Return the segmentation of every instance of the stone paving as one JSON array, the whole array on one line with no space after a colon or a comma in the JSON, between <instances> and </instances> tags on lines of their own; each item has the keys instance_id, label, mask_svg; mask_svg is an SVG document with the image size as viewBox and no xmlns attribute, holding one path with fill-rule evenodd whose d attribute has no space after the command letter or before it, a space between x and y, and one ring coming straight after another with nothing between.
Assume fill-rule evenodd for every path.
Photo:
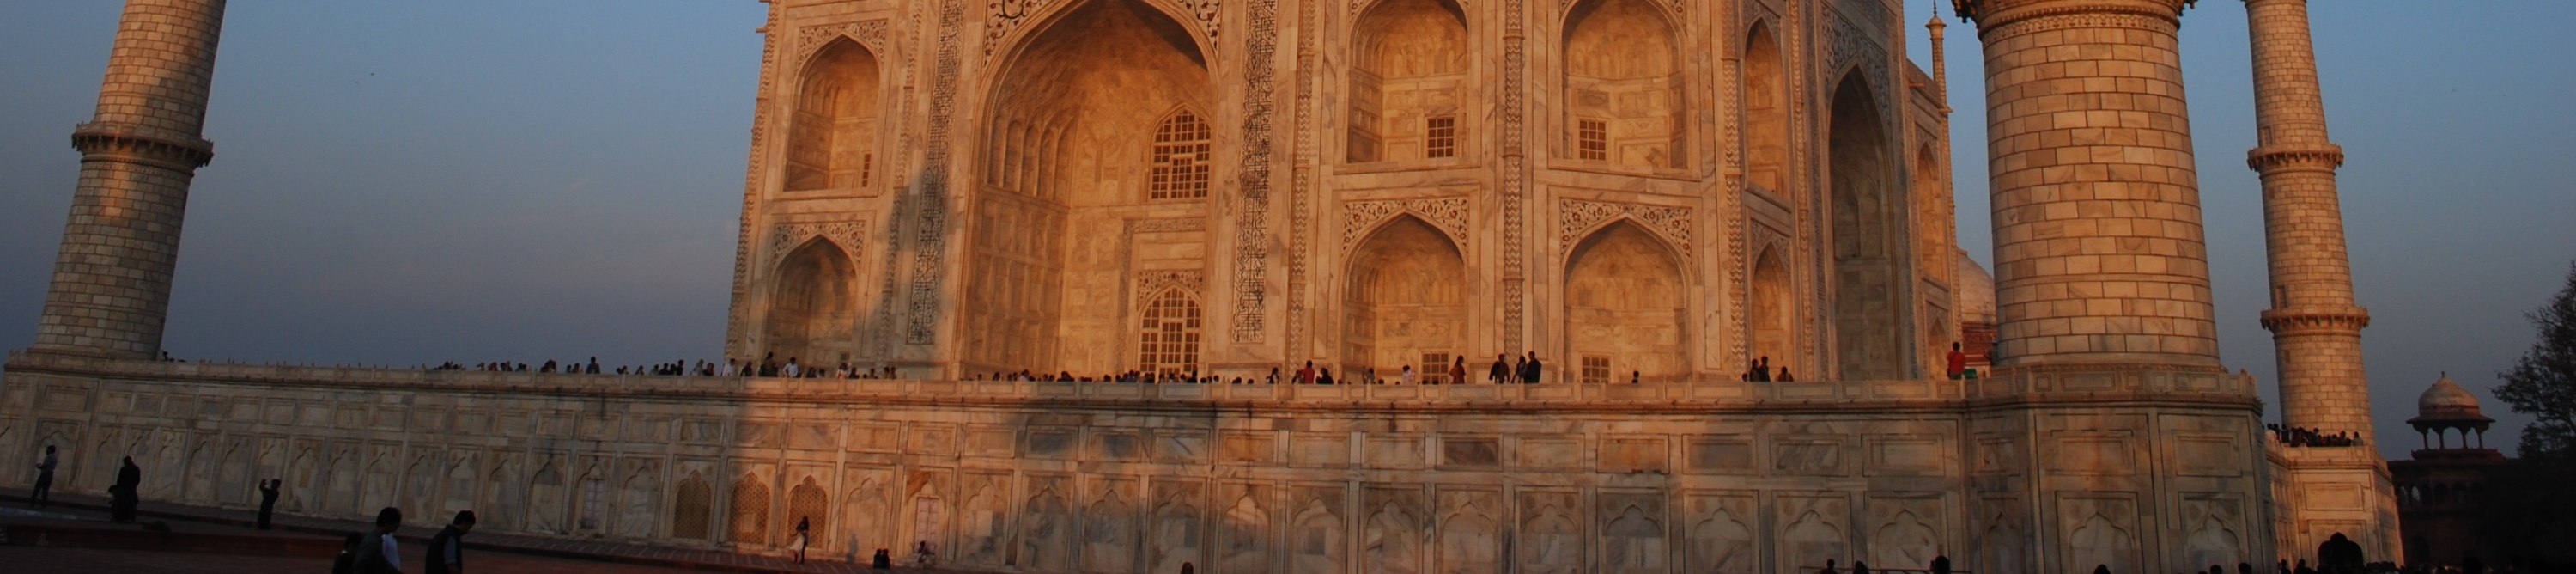
<instances>
[{"instance_id":1,"label":"stone paving","mask_svg":"<svg viewBox=\"0 0 2576 574\"><path fill-rule=\"evenodd\" d=\"M857 564L812 555L804 565L780 557L747 555L712 550L497 534L471 534L466 540L471 562L494 570L512 572L633 572L870 573L863 560ZM193 572L265 572L328 571L328 558L249 556L79 548L0 546L0 562L11 564L10 572ZM181 533L255 533L251 511L147 502L140 504L140 522L164 521ZM23 494L0 495L9 508L0 511L0 522L32 521L105 526L105 498L56 494L51 507L42 511L29 511ZM366 527L358 521L280 515L273 520L274 536L337 537ZM407 554L416 553L436 530L428 520L413 518L400 532ZM943 569L897 568L891 572L917 574L961 573Z\"/></svg>"}]
</instances>

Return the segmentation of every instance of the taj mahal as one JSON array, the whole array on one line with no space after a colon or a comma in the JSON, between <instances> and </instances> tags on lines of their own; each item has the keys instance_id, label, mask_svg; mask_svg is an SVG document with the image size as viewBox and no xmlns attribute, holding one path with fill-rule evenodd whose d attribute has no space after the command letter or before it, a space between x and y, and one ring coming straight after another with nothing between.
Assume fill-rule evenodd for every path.
<instances>
[{"instance_id":1,"label":"taj mahal","mask_svg":"<svg viewBox=\"0 0 2576 574\"><path fill-rule=\"evenodd\" d=\"M2306 556L2330 535L2349 535L2375 559L2402 560L2391 474L2373 445L2356 303L2306 0L1954 0L1985 61L1982 94L1949 90L1945 19L1932 18L1927 72L1906 53L1911 20L1896 0L769 0L753 119L723 356L871 373L868 377L663 376L194 364L157 361L191 177L215 155L202 131L224 0L128 0L94 119L74 129L82 175L33 348L10 354L0 392L0 461L64 447L61 491L103 492L123 455L159 468L143 496L206 506L247 507L257 478L284 477L283 512L355 518L394 505L423 517L472 508L496 531L774 554L807 522L819 556L932 546L948 568L990 572L1569 573L1811 573L1830 560L1920 570L1938 556L1978 574L2204 571ZM2177 29L2241 6L2250 20L2256 93L2257 112L2261 144L2244 157L2263 189L2272 303L2258 318L2214 312ZM1991 275L1957 244L1951 106L1986 109L1994 239ZM2281 402L2269 405L2217 356L2218 321L2258 321L2275 334ZM1538 384L1491 384L1493 356L1544 361ZM2267 414L2286 426L2358 438L2347 445L2289 444L2265 429ZM1357 383L1409 379L1418 384L1294 384L1307 364ZM1954 343L1975 361L1973 377L1947 370ZM1108 382L1123 371L1166 382Z\"/></svg>"}]
</instances>

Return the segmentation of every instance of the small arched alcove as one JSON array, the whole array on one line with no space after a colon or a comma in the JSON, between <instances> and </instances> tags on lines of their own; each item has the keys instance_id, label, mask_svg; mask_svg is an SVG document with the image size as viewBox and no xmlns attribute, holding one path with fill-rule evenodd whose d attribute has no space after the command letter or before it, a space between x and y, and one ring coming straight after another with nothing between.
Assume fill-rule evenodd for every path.
<instances>
[{"instance_id":1,"label":"small arched alcove","mask_svg":"<svg viewBox=\"0 0 2576 574\"><path fill-rule=\"evenodd\" d=\"M1677 28L1652 0L1582 0L1567 16L1563 38L1562 157L1627 166L1673 168L1683 167L1686 106Z\"/></svg>"},{"instance_id":2,"label":"small arched alcove","mask_svg":"<svg viewBox=\"0 0 2576 574\"><path fill-rule=\"evenodd\" d=\"M845 37L831 42L806 63L789 131L784 190L795 191L862 188L875 184L876 148L880 111L880 73L877 58L865 48Z\"/></svg>"},{"instance_id":3,"label":"small arched alcove","mask_svg":"<svg viewBox=\"0 0 2576 574\"><path fill-rule=\"evenodd\" d=\"M1345 372L1373 366L1381 376L1391 378L1409 364L1420 370L1435 363L1443 370L1464 348L1467 291L1463 255L1451 238L1436 227L1408 214L1381 224L1352 253L1344 299L1343 336ZM1351 371L1345 377L1360 376Z\"/></svg>"},{"instance_id":4,"label":"small arched alcove","mask_svg":"<svg viewBox=\"0 0 2576 574\"><path fill-rule=\"evenodd\" d=\"M1367 9L1352 30L1352 67L1350 71L1347 160L1352 162L1399 161L1459 157L1463 152L1463 127L1467 88L1467 28L1463 10L1451 0L1385 0Z\"/></svg>"},{"instance_id":5,"label":"small arched alcove","mask_svg":"<svg viewBox=\"0 0 2576 574\"><path fill-rule=\"evenodd\" d=\"M855 349L856 312L855 268L848 254L832 241L815 238L784 257L776 268L764 333L765 349L782 364L792 358L807 367L821 367L848 360L850 350Z\"/></svg>"},{"instance_id":6,"label":"small arched alcove","mask_svg":"<svg viewBox=\"0 0 2576 574\"><path fill-rule=\"evenodd\" d=\"M1576 245L1569 255L1565 280L1566 332L1572 355L1565 364L1578 382L1626 381L1631 374L1650 380L1677 380L1688 374L1689 364L1685 357L1687 281L1678 257L1669 244L1625 219L1599 229Z\"/></svg>"}]
</instances>

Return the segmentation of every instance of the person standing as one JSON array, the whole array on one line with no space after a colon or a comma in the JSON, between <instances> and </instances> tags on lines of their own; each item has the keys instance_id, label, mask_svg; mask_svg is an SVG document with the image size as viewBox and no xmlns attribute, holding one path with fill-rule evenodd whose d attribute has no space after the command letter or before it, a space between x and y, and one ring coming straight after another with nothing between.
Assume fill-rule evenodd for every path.
<instances>
[{"instance_id":1,"label":"person standing","mask_svg":"<svg viewBox=\"0 0 2576 574\"><path fill-rule=\"evenodd\" d=\"M794 554L794 563L800 564L804 563L810 535L810 517L800 517L796 525L794 537L791 542L790 547Z\"/></svg>"},{"instance_id":2,"label":"person standing","mask_svg":"<svg viewBox=\"0 0 2576 574\"><path fill-rule=\"evenodd\" d=\"M1496 360L1489 369L1489 381L1494 384L1500 385L1505 383L1506 379L1510 377L1509 367L1506 363L1506 355L1502 354L1498 354Z\"/></svg>"},{"instance_id":3,"label":"person standing","mask_svg":"<svg viewBox=\"0 0 2576 574\"><path fill-rule=\"evenodd\" d=\"M1397 384L1402 385L1411 385L1418 384L1418 375L1411 365L1405 365L1400 372L1397 380Z\"/></svg>"},{"instance_id":4,"label":"person standing","mask_svg":"<svg viewBox=\"0 0 2576 574\"><path fill-rule=\"evenodd\" d=\"M402 520L402 512L396 507L384 507L378 514L373 526L357 545L352 557L355 572L362 574L401 574L401 567L397 542L394 534L400 527Z\"/></svg>"},{"instance_id":5,"label":"person standing","mask_svg":"<svg viewBox=\"0 0 2576 574\"><path fill-rule=\"evenodd\" d=\"M1541 361L1534 351L1530 351L1523 369L1522 376L1524 384L1541 384L1543 374L1543 366Z\"/></svg>"},{"instance_id":6,"label":"person standing","mask_svg":"<svg viewBox=\"0 0 2576 574\"><path fill-rule=\"evenodd\" d=\"M1453 364L1449 370L1448 377L1448 384L1465 384L1464 378L1467 372L1464 363L1463 355L1455 358Z\"/></svg>"},{"instance_id":7,"label":"person standing","mask_svg":"<svg viewBox=\"0 0 2576 574\"><path fill-rule=\"evenodd\" d=\"M1959 380L1963 378L1967 363L1967 355L1963 352L1961 343L1954 342L1951 349L1946 356L1946 370L1948 377L1952 380Z\"/></svg>"},{"instance_id":8,"label":"person standing","mask_svg":"<svg viewBox=\"0 0 2576 574\"><path fill-rule=\"evenodd\" d=\"M128 455L122 459L122 465L115 481L110 488L111 499L111 520L117 523L133 523L139 502L138 490L141 480L141 470Z\"/></svg>"},{"instance_id":9,"label":"person standing","mask_svg":"<svg viewBox=\"0 0 2576 574\"><path fill-rule=\"evenodd\" d=\"M282 484L281 480L272 479L262 482L259 488L261 499L256 519L257 530L270 530L272 521L274 507L279 497Z\"/></svg>"},{"instance_id":10,"label":"person standing","mask_svg":"<svg viewBox=\"0 0 2576 574\"><path fill-rule=\"evenodd\" d=\"M424 574L461 574L461 537L469 533L478 521L471 510L457 512L450 523L429 541L424 558Z\"/></svg>"},{"instance_id":11,"label":"person standing","mask_svg":"<svg viewBox=\"0 0 2576 574\"><path fill-rule=\"evenodd\" d=\"M50 496L50 487L54 479L54 475L58 460L55 446L47 445L43 456L35 466L39 471L30 494L30 503L32 508L44 508L49 504Z\"/></svg>"}]
</instances>

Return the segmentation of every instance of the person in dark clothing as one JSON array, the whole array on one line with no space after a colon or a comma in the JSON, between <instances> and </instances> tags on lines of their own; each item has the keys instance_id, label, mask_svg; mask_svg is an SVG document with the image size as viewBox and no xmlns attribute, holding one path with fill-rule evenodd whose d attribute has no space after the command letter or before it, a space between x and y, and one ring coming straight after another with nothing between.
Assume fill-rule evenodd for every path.
<instances>
[{"instance_id":1,"label":"person in dark clothing","mask_svg":"<svg viewBox=\"0 0 2576 574\"><path fill-rule=\"evenodd\" d=\"M1498 354L1496 360L1489 369L1489 381L1494 384L1503 384L1510 376L1510 368L1506 363L1506 355Z\"/></svg>"},{"instance_id":2,"label":"person in dark clothing","mask_svg":"<svg viewBox=\"0 0 2576 574\"><path fill-rule=\"evenodd\" d=\"M1196 574L1194 563L1188 562L1184 562L1179 571L1180 574Z\"/></svg>"},{"instance_id":3,"label":"person in dark clothing","mask_svg":"<svg viewBox=\"0 0 2576 574\"><path fill-rule=\"evenodd\" d=\"M2306 560L2302 559L2296 561L2295 567L2291 570L2296 574L2317 574L2318 571L2310 567Z\"/></svg>"},{"instance_id":4,"label":"person in dark clothing","mask_svg":"<svg viewBox=\"0 0 2576 574\"><path fill-rule=\"evenodd\" d=\"M335 558L330 573L335 574L356 574L355 557L357 550L366 537L363 533L353 532L346 535L342 548Z\"/></svg>"},{"instance_id":5,"label":"person in dark clothing","mask_svg":"<svg viewBox=\"0 0 2576 574\"><path fill-rule=\"evenodd\" d=\"M871 569L876 570L891 570L892 564L890 550L881 548L875 551L871 561Z\"/></svg>"},{"instance_id":6,"label":"person in dark clothing","mask_svg":"<svg viewBox=\"0 0 2576 574\"><path fill-rule=\"evenodd\" d=\"M258 530L270 530L274 508L279 497L282 480L271 479L260 484L259 489L261 499L256 517L256 526Z\"/></svg>"},{"instance_id":7,"label":"person in dark clothing","mask_svg":"<svg viewBox=\"0 0 2576 574\"><path fill-rule=\"evenodd\" d=\"M2333 534L2328 541L2320 544L2316 554L2319 564L2319 570L2327 574L2359 574L2364 571L2365 555L2359 544L2350 540L2341 532Z\"/></svg>"},{"instance_id":8,"label":"person in dark clothing","mask_svg":"<svg viewBox=\"0 0 2576 574\"><path fill-rule=\"evenodd\" d=\"M1527 361L1523 368L1522 375L1524 384L1540 384L1543 374L1543 367L1541 361L1533 350L1528 355Z\"/></svg>"},{"instance_id":9,"label":"person in dark clothing","mask_svg":"<svg viewBox=\"0 0 2576 574\"><path fill-rule=\"evenodd\" d=\"M1855 561L1850 572L1853 574L1869 574L1870 572L1869 568L1865 562Z\"/></svg>"},{"instance_id":10,"label":"person in dark clothing","mask_svg":"<svg viewBox=\"0 0 2576 574\"><path fill-rule=\"evenodd\" d=\"M130 457L124 457L116 481L110 486L111 500L111 521L118 523L133 523L139 504L139 496L138 489L141 482L141 470Z\"/></svg>"},{"instance_id":11,"label":"person in dark clothing","mask_svg":"<svg viewBox=\"0 0 2576 574\"><path fill-rule=\"evenodd\" d=\"M54 479L54 475L58 461L55 447L49 444L45 449L45 453L36 467L39 471L30 494L30 504L32 508L44 508L49 504L50 496L50 487Z\"/></svg>"},{"instance_id":12,"label":"person in dark clothing","mask_svg":"<svg viewBox=\"0 0 2576 574\"><path fill-rule=\"evenodd\" d=\"M1828 559L1823 569L1818 574L1838 574L1836 563L1836 561L1832 559Z\"/></svg>"},{"instance_id":13,"label":"person in dark clothing","mask_svg":"<svg viewBox=\"0 0 2576 574\"><path fill-rule=\"evenodd\" d=\"M427 574L461 574L461 537L469 533L476 524L476 517L471 510L457 512L450 525L444 528L428 542L423 564L423 572Z\"/></svg>"},{"instance_id":14,"label":"person in dark clothing","mask_svg":"<svg viewBox=\"0 0 2576 574\"><path fill-rule=\"evenodd\" d=\"M2237 566L2238 574L2254 574L2254 568L2250 563L2240 562Z\"/></svg>"},{"instance_id":15,"label":"person in dark clothing","mask_svg":"<svg viewBox=\"0 0 2576 574\"><path fill-rule=\"evenodd\" d=\"M401 574L400 554L394 532L399 530L403 517L401 511L393 506L381 509L371 529L364 532L352 555L353 571L359 574Z\"/></svg>"},{"instance_id":16,"label":"person in dark clothing","mask_svg":"<svg viewBox=\"0 0 2576 574\"><path fill-rule=\"evenodd\" d=\"M1928 567L1931 574L1951 574L1952 568L1950 561L1945 555L1937 555L1930 563Z\"/></svg>"},{"instance_id":17,"label":"person in dark clothing","mask_svg":"<svg viewBox=\"0 0 2576 574\"><path fill-rule=\"evenodd\" d=\"M2093 569L2092 574L2111 574L2110 570L2105 563L2097 566Z\"/></svg>"}]
</instances>

